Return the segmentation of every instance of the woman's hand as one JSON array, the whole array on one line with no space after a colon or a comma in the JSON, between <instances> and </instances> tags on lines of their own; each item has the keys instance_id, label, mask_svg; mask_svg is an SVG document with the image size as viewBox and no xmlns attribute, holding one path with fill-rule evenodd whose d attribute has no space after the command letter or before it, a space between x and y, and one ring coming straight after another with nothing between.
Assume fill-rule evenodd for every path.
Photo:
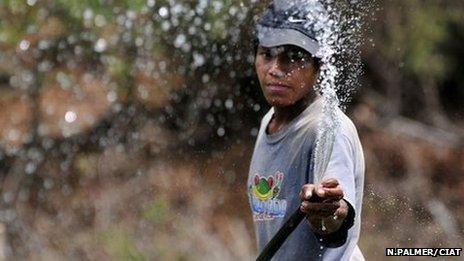
<instances>
[{"instance_id":1,"label":"woman's hand","mask_svg":"<svg viewBox=\"0 0 464 261\"><path fill-rule=\"evenodd\" d=\"M314 184L307 184L303 186L300 193L300 197L302 201L300 208L302 212L306 213L310 224L313 231L320 234L329 234L337 231L341 226L348 213L348 204L343 200L344 192L336 179L327 179L316 185ZM316 202L310 202L311 197L315 196L319 198Z\"/></svg>"}]
</instances>

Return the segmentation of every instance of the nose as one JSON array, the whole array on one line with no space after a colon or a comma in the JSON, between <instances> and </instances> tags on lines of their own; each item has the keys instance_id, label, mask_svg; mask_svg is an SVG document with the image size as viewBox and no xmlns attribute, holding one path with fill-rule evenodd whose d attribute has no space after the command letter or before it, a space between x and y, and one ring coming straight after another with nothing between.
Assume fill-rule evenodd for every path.
<instances>
[{"instance_id":1,"label":"nose","mask_svg":"<svg viewBox=\"0 0 464 261\"><path fill-rule=\"evenodd\" d=\"M285 77L285 73L283 70L282 65L278 57L276 57L269 62L271 63L270 65L268 73L272 76L279 78L281 78Z\"/></svg>"}]
</instances>

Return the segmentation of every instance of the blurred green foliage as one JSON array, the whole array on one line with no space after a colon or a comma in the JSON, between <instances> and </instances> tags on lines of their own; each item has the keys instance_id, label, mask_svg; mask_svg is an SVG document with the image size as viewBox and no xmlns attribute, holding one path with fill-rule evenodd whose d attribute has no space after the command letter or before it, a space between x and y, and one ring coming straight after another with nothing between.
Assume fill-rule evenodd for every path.
<instances>
[{"instance_id":1,"label":"blurred green foliage","mask_svg":"<svg viewBox=\"0 0 464 261\"><path fill-rule=\"evenodd\" d=\"M142 214L142 217L146 220L155 224L161 224L167 221L167 220L171 214L169 211L167 200L165 198L161 197L162 198L157 198L147 206L144 210Z\"/></svg>"},{"instance_id":2,"label":"blurred green foliage","mask_svg":"<svg viewBox=\"0 0 464 261\"><path fill-rule=\"evenodd\" d=\"M101 238L104 246L107 251L111 256L112 259L117 260L123 260L142 261L147 259L137 250L134 239L132 238L131 234L123 230L120 226L115 226L110 229L102 234Z\"/></svg>"},{"instance_id":3,"label":"blurred green foliage","mask_svg":"<svg viewBox=\"0 0 464 261\"><path fill-rule=\"evenodd\" d=\"M426 77L431 77L437 81L442 80L446 75L448 67L448 61L443 52L443 44L447 41L453 41L453 37L452 33L449 29L449 24L463 19L458 10L445 6L439 1L409 0L411 1L392 1L393 8L388 11L396 13L391 15L390 20L385 25L387 32L385 43L380 42L376 43L382 48L378 50L386 49L385 55L391 59L400 60L404 65L404 72L411 74L419 78Z\"/></svg>"}]
</instances>

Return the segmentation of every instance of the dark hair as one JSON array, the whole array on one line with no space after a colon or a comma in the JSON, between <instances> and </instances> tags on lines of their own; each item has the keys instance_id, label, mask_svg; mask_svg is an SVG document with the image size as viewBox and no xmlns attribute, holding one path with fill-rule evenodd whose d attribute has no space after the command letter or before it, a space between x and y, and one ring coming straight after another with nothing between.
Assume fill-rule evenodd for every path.
<instances>
[{"instance_id":1,"label":"dark hair","mask_svg":"<svg viewBox=\"0 0 464 261\"><path fill-rule=\"evenodd\" d=\"M253 52L254 50L253 54L256 56L259 45L259 40L255 35L252 40Z\"/></svg>"}]
</instances>

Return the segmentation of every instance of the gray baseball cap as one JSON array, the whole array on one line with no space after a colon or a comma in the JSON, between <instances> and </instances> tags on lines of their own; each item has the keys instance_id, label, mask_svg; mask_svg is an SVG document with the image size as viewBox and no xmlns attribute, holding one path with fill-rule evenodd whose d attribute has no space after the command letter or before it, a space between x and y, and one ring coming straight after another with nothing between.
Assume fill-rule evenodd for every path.
<instances>
[{"instance_id":1,"label":"gray baseball cap","mask_svg":"<svg viewBox=\"0 0 464 261\"><path fill-rule=\"evenodd\" d=\"M260 45L266 47L273 47L283 45L294 45L300 47L317 57L320 45L316 39L317 21L327 15L325 8L316 0L275 0L266 9L258 20L256 26L258 40Z\"/></svg>"}]
</instances>

